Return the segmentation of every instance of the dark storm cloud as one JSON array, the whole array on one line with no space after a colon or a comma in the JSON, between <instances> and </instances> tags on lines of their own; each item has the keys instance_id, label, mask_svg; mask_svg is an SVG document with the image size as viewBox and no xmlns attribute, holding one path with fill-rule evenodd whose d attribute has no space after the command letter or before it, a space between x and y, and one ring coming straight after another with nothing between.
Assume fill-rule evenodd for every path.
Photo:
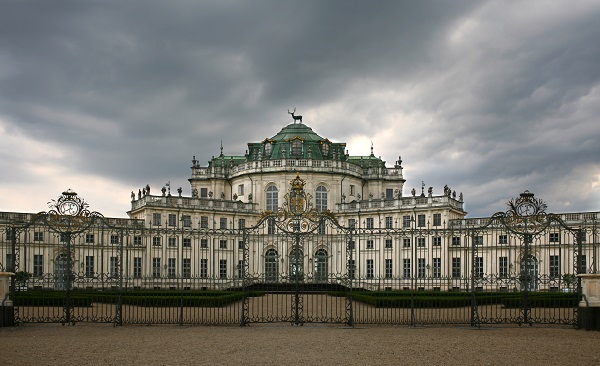
<instances>
[{"instance_id":1,"label":"dark storm cloud","mask_svg":"<svg viewBox=\"0 0 600 366\"><path fill-rule=\"evenodd\" d=\"M439 188L446 183L464 192L472 212L482 215L498 208L497 201L533 187L567 207L597 210L598 198L598 130L597 123L600 70L598 66L600 29L598 5L584 2L572 5L515 4L500 2L416 2L309 1L295 2L263 1L141 1L107 2L76 1L32 2L11 1L4 4L0 17L0 127L4 125L4 139L28 139L56 152L45 164L68 168L73 174L96 175L134 188L147 182L160 186L170 179L185 189L193 154L202 164L218 153L222 139L225 154L243 154L247 143L272 136L291 120L285 110L296 107L314 131L337 142L360 137L376 140L379 154L391 164L401 152L405 158L407 187L419 186L422 179ZM3 168L17 172L10 180L35 181L36 167L20 164L33 159L31 149L15 152L0 149ZM565 184L551 183L569 176L584 185L578 198L564 194ZM359 148L349 146L351 155ZM9 177L1 180L8 187Z\"/></svg>"}]
</instances>

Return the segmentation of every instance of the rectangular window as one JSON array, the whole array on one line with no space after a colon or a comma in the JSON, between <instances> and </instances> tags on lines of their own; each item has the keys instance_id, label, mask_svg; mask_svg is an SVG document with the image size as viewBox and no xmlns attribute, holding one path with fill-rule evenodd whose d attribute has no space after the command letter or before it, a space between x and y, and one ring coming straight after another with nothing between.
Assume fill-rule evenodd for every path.
<instances>
[{"instance_id":1,"label":"rectangular window","mask_svg":"<svg viewBox=\"0 0 600 366\"><path fill-rule=\"evenodd\" d=\"M390 188L387 188L385 194L385 198L388 200L390 200L394 198L394 190Z\"/></svg>"},{"instance_id":2,"label":"rectangular window","mask_svg":"<svg viewBox=\"0 0 600 366\"><path fill-rule=\"evenodd\" d=\"M433 240L432 245L435 246L441 246L441 237L433 237L432 240Z\"/></svg>"},{"instance_id":3,"label":"rectangular window","mask_svg":"<svg viewBox=\"0 0 600 366\"><path fill-rule=\"evenodd\" d=\"M183 278L190 278L191 276L191 259L189 258L183 258L182 267L182 274Z\"/></svg>"},{"instance_id":4,"label":"rectangular window","mask_svg":"<svg viewBox=\"0 0 600 366\"><path fill-rule=\"evenodd\" d=\"M60 233L60 242L65 243L63 242L67 242L68 236L66 233ZM7 236L7 240L9 240L8 238Z\"/></svg>"},{"instance_id":5,"label":"rectangular window","mask_svg":"<svg viewBox=\"0 0 600 366\"><path fill-rule=\"evenodd\" d=\"M85 259L85 276L88 277L93 277L95 272L94 269L94 256L86 256Z\"/></svg>"},{"instance_id":6,"label":"rectangular window","mask_svg":"<svg viewBox=\"0 0 600 366\"><path fill-rule=\"evenodd\" d=\"M354 219L348 219L348 227L351 228L355 228L356 226L356 220Z\"/></svg>"},{"instance_id":7,"label":"rectangular window","mask_svg":"<svg viewBox=\"0 0 600 366\"><path fill-rule=\"evenodd\" d=\"M141 278L142 274L142 258L140 257L134 257L133 260L133 274L134 278Z\"/></svg>"},{"instance_id":8,"label":"rectangular window","mask_svg":"<svg viewBox=\"0 0 600 366\"><path fill-rule=\"evenodd\" d=\"M222 249L227 249L227 240L225 239L220 239L219 242L219 248Z\"/></svg>"},{"instance_id":9,"label":"rectangular window","mask_svg":"<svg viewBox=\"0 0 600 366\"><path fill-rule=\"evenodd\" d=\"M140 236L134 236L134 243L133 241L134 246L141 246L142 244L142 237Z\"/></svg>"},{"instance_id":10,"label":"rectangular window","mask_svg":"<svg viewBox=\"0 0 600 366\"><path fill-rule=\"evenodd\" d=\"M168 272L167 273L169 278L173 278L176 277L176 258L168 258L167 270Z\"/></svg>"},{"instance_id":11,"label":"rectangular window","mask_svg":"<svg viewBox=\"0 0 600 366\"><path fill-rule=\"evenodd\" d=\"M409 238L403 238L403 247L405 248L409 248L411 245L411 239Z\"/></svg>"},{"instance_id":12,"label":"rectangular window","mask_svg":"<svg viewBox=\"0 0 600 366\"><path fill-rule=\"evenodd\" d=\"M177 247L177 237L169 237L168 240L168 246L171 247Z\"/></svg>"},{"instance_id":13,"label":"rectangular window","mask_svg":"<svg viewBox=\"0 0 600 366\"><path fill-rule=\"evenodd\" d=\"M154 257L152 260L152 275L154 278L158 278L161 277L161 258L159 257Z\"/></svg>"},{"instance_id":14,"label":"rectangular window","mask_svg":"<svg viewBox=\"0 0 600 366\"><path fill-rule=\"evenodd\" d=\"M176 226L176 214L169 214L168 217L168 226Z\"/></svg>"},{"instance_id":15,"label":"rectangular window","mask_svg":"<svg viewBox=\"0 0 600 366\"><path fill-rule=\"evenodd\" d=\"M560 256L558 255L550 255L549 260L549 274L551 278L556 278L560 276Z\"/></svg>"},{"instance_id":16,"label":"rectangular window","mask_svg":"<svg viewBox=\"0 0 600 366\"><path fill-rule=\"evenodd\" d=\"M318 234L323 235L327 234L326 233L326 224L324 219L320 219L320 221L318 227Z\"/></svg>"},{"instance_id":17,"label":"rectangular window","mask_svg":"<svg viewBox=\"0 0 600 366\"><path fill-rule=\"evenodd\" d=\"M238 219L238 229L244 229L245 227L245 219Z\"/></svg>"},{"instance_id":18,"label":"rectangular window","mask_svg":"<svg viewBox=\"0 0 600 366\"><path fill-rule=\"evenodd\" d=\"M271 234L269 235L275 234L275 222L273 218L269 218L267 222L268 230L268 234Z\"/></svg>"},{"instance_id":19,"label":"rectangular window","mask_svg":"<svg viewBox=\"0 0 600 366\"><path fill-rule=\"evenodd\" d=\"M109 259L109 266L110 264L109 272L111 277L115 278L119 277L118 258L118 257L111 256Z\"/></svg>"},{"instance_id":20,"label":"rectangular window","mask_svg":"<svg viewBox=\"0 0 600 366\"><path fill-rule=\"evenodd\" d=\"M417 216L417 226L420 227L425 227L425 215L423 214L421 214Z\"/></svg>"},{"instance_id":21,"label":"rectangular window","mask_svg":"<svg viewBox=\"0 0 600 366\"><path fill-rule=\"evenodd\" d=\"M161 214L159 213L153 213L153 217L152 222L154 226L160 226L161 224Z\"/></svg>"},{"instance_id":22,"label":"rectangular window","mask_svg":"<svg viewBox=\"0 0 600 366\"><path fill-rule=\"evenodd\" d=\"M508 258L505 256L501 257L499 257L498 264L499 266L498 271L498 275L501 277L508 277Z\"/></svg>"},{"instance_id":23,"label":"rectangular window","mask_svg":"<svg viewBox=\"0 0 600 366\"><path fill-rule=\"evenodd\" d=\"M586 231L585 229L581 229L579 232L579 241L582 242L586 242Z\"/></svg>"},{"instance_id":24,"label":"rectangular window","mask_svg":"<svg viewBox=\"0 0 600 366\"><path fill-rule=\"evenodd\" d=\"M200 197L203 198L207 198L208 196L208 188L200 188Z\"/></svg>"},{"instance_id":25,"label":"rectangular window","mask_svg":"<svg viewBox=\"0 0 600 366\"><path fill-rule=\"evenodd\" d=\"M387 239L385 239L385 248L388 249L392 249L393 245L393 239L389 238Z\"/></svg>"},{"instance_id":26,"label":"rectangular window","mask_svg":"<svg viewBox=\"0 0 600 366\"><path fill-rule=\"evenodd\" d=\"M355 196L356 194L356 192L355 185L350 185L350 196Z\"/></svg>"},{"instance_id":27,"label":"rectangular window","mask_svg":"<svg viewBox=\"0 0 600 366\"><path fill-rule=\"evenodd\" d=\"M483 257L475 257L475 276L479 278L482 278L484 275L484 270Z\"/></svg>"},{"instance_id":28,"label":"rectangular window","mask_svg":"<svg viewBox=\"0 0 600 366\"><path fill-rule=\"evenodd\" d=\"M191 238L183 238L183 241L182 246L185 248L191 248Z\"/></svg>"},{"instance_id":29,"label":"rectangular window","mask_svg":"<svg viewBox=\"0 0 600 366\"><path fill-rule=\"evenodd\" d=\"M245 246L244 245L244 241L242 240L238 240L238 249L243 250Z\"/></svg>"},{"instance_id":30,"label":"rectangular window","mask_svg":"<svg viewBox=\"0 0 600 366\"><path fill-rule=\"evenodd\" d=\"M11 228L6 228L5 233L6 231L6 239L7 243L8 241L12 241L13 239L13 232Z\"/></svg>"},{"instance_id":31,"label":"rectangular window","mask_svg":"<svg viewBox=\"0 0 600 366\"><path fill-rule=\"evenodd\" d=\"M348 260L347 264L348 268L348 274L349 278L355 278L355 268L356 270L355 260L353 259L349 260Z\"/></svg>"},{"instance_id":32,"label":"rectangular window","mask_svg":"<svg viewBox=\"0 0 600 366\"><path fill-rule=\"evenodd\" d=\"M110 244L114 245L118 245L120 243L120 239L118 235L111 235L110 238Z\"/></svg>"},{"instance_id":33,"label":"rectangular window","mask_svg":"<svg viewBox=\"0 0 600 366\"><path fill-rule=\"evenodd\" d=\"M243 196L244 194L244 184L240 184L239 186L238 184L238 196Z\"/></svg>"},{"instance_id":34,"label":"rectangular window","mask_svg":"<svg viewBox=\"0 0 600 366\"><path fill-rule=\"evenodd\" d=\"M15 265L14 262L14 254L11 253L7 253L6 256L6 265L5 267L8 272L14 272Z\"/></svg>"},{"instance_id":35,"label":"rectangular window","mask_svg":"<svg viewBox=\"0 0 600 366\"><path fill-rule=\"evenodd\" d=\"M95 235L93 234L85 234L85 243L88 244L93 244L95 240Z\"/></svg>"},{"instance_id":36,"label":"rectangular window","mask_svg":"<svg viewBox=\"0 0 600 366\"><path fill-rule=\"evenodd\" d=\"M483 245L483 236L476 236L472 239L474 240L474 245Z\"/></svg>"},{"instance_id":37,"label":"rectangular window","mask_svg":"<svg viewBox=\"0 0 600 366\"><path fill-rule=\"evenodd\" d=\"M43 232L34 232L34 241L41 241L45 240L43 238Z\"/></svg>"},{"instance_id":38,"label":"rectangular window","mask_svg":"<svg viewBox=\"0 0 600 366\"><path fill-rule=\"evenodd\" d=\"M204 238L203 238L201 239L200 240L200 247L203 248L208 248L208 239Z\"/></svg>"},{"instance_id":39,"label":"rectangular window","mask_svg":"<svg viewBox=\"0 0 600 366\"><path fill-rule=\"evenodd\" d=\"M388 216L389 217L385 217L385 225L386 229L390 229L393 228L393 218Z\"/></svg>"},{"instance_id":40,"label":"rectangular window","mask_svg":"<svg viewBox=\"0 0 600 366\"><path fill-rule=\"evenodd\" d=\"M374 247L374 241L372 239L368 239L366 242L366 248L369 249L373 249Z\"/></svg>"},{"instance_id":41,"label":"rectangular window","mask_svg":"<svg viewBox=\"0 0 600 366\"><path fill-rule=\"evenodd\" d=\"M403 218L403 228L410 228L411 224L411 216L409 215L404 215Z\"/></svg>"},{"instance_id":42,"label":"rectangular window","mask_svg":"<svg viewBox=\"0 0 600 366\"><path fill-rule=\"evenodd\" d=\"M585 274L587 271L587 264L586 255L580 255L580 264L579 269L577 272L577 274Z\"/></svg>"},{"instance_id":43,"label":"rectangular window","mask_svg":"<svg viewBox=\"0 0 600 366\"><path fill-rule=\"evenodd\" d=\"M433 277L436 278L440 278L441 276L441 258L433 258Z\"/></svg>"},{"instance_id":44,"label":"rectangular window","mask_svg":"<svg viewBox=\"0 0 600 366\"><path fill-rule=\"evenodd\" d=\"M350 250L354 250L355 248L355 241L353 240L349 240L347 245L347 249Z\"/></svg>"},{"instance_id":45,"label":"rectangular window","mask_svg":"<svg viewBox=\"0 0 600 366\"><path fill-rule=\"evenodd\" d=\"M555 243L559 243L560 241L559 233L549 233L549 242Z\"/></svg>"},{"instance_id":46,"label":"rectangular window","mask_svg":"<svg viewBox=\"0 0 600 366\"><path fill-rule=\"evenodd\" d=\"M455 278L460 278L461 276L461 258L452 258L452 277Z\"/></svg>"},{"instance_id":47,"label":"rectangular window","mask_svg":"<svg viewBox=\"0 0 600 366\"><path fill-rule=\"evenodd\" d=\"M417 270L417 277L422 278L424 278L426 275L426 262L424 258L418 258L417 261L418 261L417 264L418 265Z\"/></svg>"},{"instance_id":48,"label":"rectangular window","mask_svg":"<svg viewBox=\"0 0 600 366\"><path fill-rule=\"evenodd\" d=\"M498 244L508 244L508 236L506 235L499 235L498 238Z\"/></svg>"},{"instance_id":49,"label":"rectangular window","mask_svg":"<svg viewBox=\"0 0 600 366\"><path fill-rule=\"evenodd\" d=\"M220 260L219 261L219 278L223 279L227 278L227 261L226 259L222 259Z\"/></svg>"},{"instance_id":50,"label":"rectangular window","mask_svg":"<svg viewBox=\"0 0 600 366\"><path fill-rule=\"evenodd\" d=\"M200 228L208 228L208 216L201 216L200 221Z\"/></svg>"},{"instance_id":51,"label":"rectangular window","mask_svg":"<svg viewBox=\"0 0 600 366\"><path fill-rule=\"evenodd\" d=\"M460 246L461 244L461 238L456 236L455 236L453 237L452 238L452 246Z\"/></svg>"},{"instance_id":52,"label":"rectangular window","mask_svg":"<svg viewBox=\"0 0 600 366\"><path fill-rule=\"evenodd\" d=\"M374 219L372 218L367 218L366 221L366 228L369 229L373 229L374 227Z\"/></svg>"},{"instance_id":53,"label":"rectangular window","mask_svg":"<svg viewBox=\"0 0 600 366\"><path fill-rule=\"evenodd\" d=\"M410 278L411 276L411 268L410 259L405 259L407 258L403 259L403 277L406 278Z\"/></svg>"},{"instance_id":54,"label":"rectangular window","mask_svg":"<svg viewBox=\"0 0 600 366\"><path fill-rule=\"evenodd\" d=\"M208 259L201 259L200 264L200 277L203 278L207 278L208 276Z\"/></svg>"},{"instance_id":55,"label":"rectangular window","mask_svg":"<svg viewBox=\"0 0 600 366\"><path fill-rule=\"evenodd\" d=\"M244 276L244 261L242 260L238 260L237 271L237 277L239 278L243 278Z\"/></svg>"},{"instance_id":56,"label":"rectangular window","mask_svg":"<svg viewBox=\"0 0 600 366\"><path fill-rule=\"evenodd\" d=\"M222 229L227 229L227 218L222 218L224 217L220 218L219 223L219 228Z\"/></svg>"},{"instance_id":57,"label":"rectangular window","mask_svg":"<svg viewBox=\"0 0 600 366\"><path fill-rule=\"evenodd\" d=\"M392 260L393 259L385 259L385 277L387 278L391 278L393 273Z\"/></svg>"},{"instance_id":58,"label":"rectangular window","mask_svg":"<svg viewBox=\"0 0 600 366\"><path fill-rule=\"evenodd\" d=\"M182 219L183 227L190 228L192 224L191 216L189 215L182 215Z\"/></svg>"},{"instance_id":59,"label":"rectangular window","mask_svg":"<svg viewBox=\"0 0 600 366\"><path fill-rule=\"evenodd\" d=\"M38 277L42 276L43 274L43 255L34 255L33 272L33 276Z\"/></svg>"},{"instance_id":60,"label":"rectangular window","mask_svg":"<svg viewBox=\"0 0 600 366\"><path fill-rule=\"evenodd\" d=\"M422 237L417 238L418 242L417 240L417 246L420 247L425 247L426 245L426 238Z\"/></svg>"},{"instance_id":61,"label":"rectangular window","mask_svg":"<svg viewBox=\"0 0 600 366\"><path fill-rule=\"evenodd\" d=\"M153 246L157 247L161 246L161 237L153 237Z\"/></svg>"},{"instance_id":62,"label":"rectangular window","mask_svg":"<svg viewBox=\"0 0 600 366\"><path fill-rule=\"evenodd\" d=\"M433 214L433 226L441 226L442 224L441 219L441 215L440 213L437 213Z\"/></svg>"},{"instance_id":63,"label":"rectangular window","mask_svg":"<svg viewBox=\"0 0 600 366\"><path fill-rule=\"evenodd\" d=\"M372 279L374 276L374 261L371 259L367 259L366 262L366 275L367 279Z\"/></svg>"}]
</instances>

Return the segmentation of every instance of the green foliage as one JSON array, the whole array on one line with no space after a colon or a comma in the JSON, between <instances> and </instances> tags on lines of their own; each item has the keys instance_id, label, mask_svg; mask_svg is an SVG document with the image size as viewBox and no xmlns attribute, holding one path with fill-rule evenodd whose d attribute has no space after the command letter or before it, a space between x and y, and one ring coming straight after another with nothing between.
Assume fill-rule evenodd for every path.
<instances>
[{"instance_id":1,"label":"green foliage","mask_svg":"<svg viewBox=\"0 0 600 366\"><path fill-rule=\"evenodd\" d=\"M124 291L121 296L122 304L152 307L172 307L176 306L197 307L222 307L242 299L245 293L237 291L169 291L153 290L147 291L138 290L134 291ZM42 290L18 292L15 299L15 306L54 306L61 307L66 305L66 291ZM71 306L84 307L91 306L92 303L100 303L117 304L120 296L119 291L99 291L87 290L81 291L75 290L70 292ZM251 297L264 295L264 292L254 291L246 295Z\"/></svg>"},{"instance_id":2,"label":"green foliage","mask_svg":"<svg viewBox=\"0 0 600 366\"><path fill-rule=\"evenodd\" d=\"M32 276L32 274L28 272L24 271L19 271L14 274L15 281L23 283L24 282L28 281Z\"/></svg>"},{"instance_id":3,"label":"green foliage","mask_svg":"<svg viewBox=\"0 0 600 366\"><path fill-rule=\"evenodd\" d=\"M471 306L472 296L471 292L442 292L420 291L416 292L410 291L388 291L382 292L354 291L352 295L353 300L381 308L409 308L413 307L420 308L451 308ZM577 294L573 293L549 292L529 292L527 300L530 307L577 307ZM478 306L493 305L501 305L508 308L517 308L523 305L523 294L518 292L476 292L475 297ZM330 296L348 296L350 293L340 292L330 292Z\"/></svg>"}]
</instances>

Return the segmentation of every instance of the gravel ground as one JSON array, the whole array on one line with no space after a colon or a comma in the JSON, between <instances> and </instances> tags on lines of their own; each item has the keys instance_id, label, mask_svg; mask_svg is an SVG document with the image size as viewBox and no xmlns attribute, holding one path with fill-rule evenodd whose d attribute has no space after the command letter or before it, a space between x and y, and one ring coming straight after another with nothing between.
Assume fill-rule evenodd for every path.
<instances>
[{"instance_id":1,"label":"gravel ground","mask_svg":"<svg viewBox=\"0 0 600 366\"><path fill-rule=\"evenodd\" d=\"M247 327L229 326L131 326L115 327L111 325L79 323L75 326L63 326L55 324L28 324L10 328L0 328L0 364L5 366L14 365L110 365L118 364L137 365L207 364L284 365L308 364L331 365L397 364L408 365L514 365L518 364L541 365L560 365L569 364L600 365L600 332L589 332L568 327L517 326L485 327L474 329L466 327L439 327L375 326L350 328L337 325L308 324L301 327L279 324L252 325Z\"/></svg>"}]
</instances>

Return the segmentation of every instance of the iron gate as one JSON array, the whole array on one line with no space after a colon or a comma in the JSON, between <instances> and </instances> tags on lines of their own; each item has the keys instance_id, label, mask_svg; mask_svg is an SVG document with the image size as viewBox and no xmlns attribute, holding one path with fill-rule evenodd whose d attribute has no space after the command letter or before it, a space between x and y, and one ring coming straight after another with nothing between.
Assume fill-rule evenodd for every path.
<instances>
[{"instance_id":1,"label":"iron gate","mask_svg":"<svg viewBox=\"0 0 600 366\"><path fill-rule=\"evenodd\" d=\"M262 216L257 225L244 231L244 293L251 293L257 291L264 292L264 296L256 297L245 296L243 306L242 325L254 322L289 322L296 325L302 325L308 322L325 322L353 324L352 311L352 301L353 253L351 231L340 226L334 216L328 211L320 211L312 208L312 196L304 191L304 181L297 176L291 183L291 190L284 198L283 204L276 212L266 211Z\"/></svg>"}]
</instances>

